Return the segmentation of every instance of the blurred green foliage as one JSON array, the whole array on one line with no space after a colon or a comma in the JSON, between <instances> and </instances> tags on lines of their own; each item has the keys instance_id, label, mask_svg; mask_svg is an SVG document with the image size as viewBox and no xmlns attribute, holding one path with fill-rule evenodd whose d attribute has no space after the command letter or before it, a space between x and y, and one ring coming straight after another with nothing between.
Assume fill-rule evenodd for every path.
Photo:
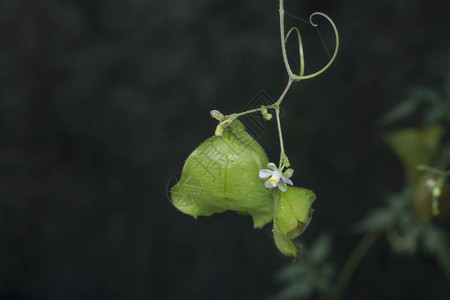
<instances>
[{"instance_id":1,"label":"blurred green foliage","mask_svg":"<svg viewBox=\"0 0 450 300\"><path fill-rule=\"evenodd\" d=\"M275 280L283 285L279 292L273 297L273 300L306 299L314 295L317 295L322 298L329 296L331 285L332 287L332 279L334 275L334 268L333 264L330 260L330 256L332 247L332 239L330 234L323 234L312 243L310 247L303 247L301 253L300 262L293 264L289 264L280 269L275 275Z\"/></svg>"},{"instance_id":2,"label":"blurred green foliage","mask_svg":"<svg viewBox=\"0 0 450 300\"><path fill-rule=\"evenodd\" d=\"M316 294L323 298L340 298L357 265L366 252L357 250L371 247L380 233L385 235L394 252L398 254L416 254L418 250L434 258L450 281L450 235L439 222L447 217L450 210L450 188L447 181L450 171L444 171L450 167L450 146L446 138L447 130L450 119L450 70L441 91L431 88L413 88L407 98L390 111L381 117L380 124L384 127L408 118L414 118L414 114L419 112L419 126L404 128L386 132L383 138L402 164L405 172L405 185L401 192L387 197L385 205L370 212L353 228L355 232L365 235L350 257L336 280L337 284L333 285L333 266L330 261L331 241L329 234L318 238L309 251L302 251L299 264L284 266L277 275L277 280L284 283L284 287L278 292L275 299L306 299ZM369 243L366 238L371 235L375 237Z\"/></svg>"},{"instance_id":3,"label":"blurred green foliage","mask_svg":"<svg viewBox=\"0 0 450 300\"><path fill-rule=\"evenodd\" d=\"M386 142L393 150L402 163L405 170L407 179L411 182L416 181L422 172L416 168L417 166L422 164L427 165L431 162L432 158L436 156L440 146L440 141L444 133L444 128L438 125L434 125L423 129L409 128L399 130L386 134Z\"/></svg>"},{"instance_id":4,"label":"blurred green foliage","mask_svg":"<svg viewBox=\"0 0 450 300\"><path fill-rule=\"evenodd\" d=\"M417 110L421 110L421 127L402 129L390 132L385 135L385 140L401 162L405 171L406 185L401 193L389 196L384 207L376 209L367 215L356 227L360 232L372 232L379 231L384 232L393 249L398 253L415 253L417 249L421 249L436 260L446 275L450 280L450 245L448 232L435 222L433 217L442 211L441 218L446 216L449 199L447 192L448 188L445 184L448 174L438 168L446 169L450 164L450 158L448 144L445 139L446 130L450 117L450 70L441 91L430 88L419 88L413 89L405 100L381 118L381 124L388 125L409 117ZM437 168L427 166L432 165ZM441 204L437 201L441 199Z\"/></svg>"},{"instance_id":5,"label":"blurred green foliage","mask_svg":"<svg viewBox=\"0 0 450 300\"><path fill-rule=\"evenodd\" d=\"M425 87L420 87L412 89L405 100L401 102L394 108L385 114L380 119L380 124L383 126L387 126L410 116L414 113L419 110L421 111L422 125L426 125L435 124L447 121L450 121L450 70L449 70L441 90Z\"/></svg>"},{"instance_id":6,"label":"blurred green foliage","mask_svg":"<svg viewBox=\"0 0 450 300\"><path fill-rule=\"evenodd\" d=\"M450 279L450 245L448 232L439 226L428 220L422 220L418 218L413 209L414 191L412 187L408 186L405 190L398 194L389 196L385 206L374 210L365 217L355 228L360 232L374 232L379 231L385 233L387 238L395 252L401 254L414 254L418 249L422 249L426 253L433 257L438 263L448 278Z\"/></svg>"}]
</instances>

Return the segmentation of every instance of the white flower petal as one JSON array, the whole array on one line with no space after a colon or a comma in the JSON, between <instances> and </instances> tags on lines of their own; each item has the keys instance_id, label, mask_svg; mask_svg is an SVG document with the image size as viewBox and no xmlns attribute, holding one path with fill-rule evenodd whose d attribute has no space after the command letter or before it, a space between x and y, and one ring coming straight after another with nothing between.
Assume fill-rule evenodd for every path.
<instances>
[{"instance_id":1,"label":"white flower petal","mask_svg":"<svg viewBox=\"0 0 450 300\"><path fill-rule=\"evenodd\" d=\"M269 163L267 166L268 168L274 171L278 171L276 170L280 171L279 170L274 163Z\"/></svg>"},{"instance_id":2,"label":"white flower petal","mask_svg":"<svg viewBox=\"0 0 450 300\"><path fill-rule=\"evenodd\" d=\"M259 172L259 177L263 179L266 179L272 176L273 172L272 170L265 169L261 169Z\"/></svg>"},{"instance_id":3,"label":"white flower petal","mask_svg":"<svg viewBox=\"0 0 450 300\"><path fill-rule=\"evenodd\" d=\"M285 182L284 181L280 181L278 184L278 188L283 192L285 192L287 190L287 186Z\"/></svg>"},{"instance_id":4,"label":"white flower petal","mask_svg":"<svg viewBox=\"0 0 450 300\"><path fill-rule=\"evenodd\" d=\"M281 177L284 182L292 186L293 186L293 182L289 179L284 176Z\"/></svg>"},{"instance_id":5,"label":"white flower petal","mask_svg":"<svg viewBox=\"0 0 450 300\"><path fill-rule=\"evenodd\" d=\"M268 180L270 180L274 179L274 181L277 185L278 183L280 180L280 179L282 176L281 172L278 169L277 171L273 171L273 173L271 179Z\"/></svg>"},{"instance_id":6,"label":"white flower petal","mask_svg":"<svg viewBox=\"0 0 450 300\"><path fill-rule=\"evenodd\" d=\"M270 182L268 181L267 180L264 184L265 187L270 189L276 187L276 185L274 185Z\"/></svg>"}]
</instances>

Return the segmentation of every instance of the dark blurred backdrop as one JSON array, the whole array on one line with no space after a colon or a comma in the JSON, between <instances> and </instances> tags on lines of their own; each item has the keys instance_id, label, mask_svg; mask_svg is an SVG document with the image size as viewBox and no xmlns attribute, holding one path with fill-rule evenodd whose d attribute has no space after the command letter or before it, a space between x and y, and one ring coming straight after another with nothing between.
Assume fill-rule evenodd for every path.
<instances>
[{"instance_id":1,"label":"dark blurred backdrop","mask_svg":"<svg viewBox=\"0 0 450 300\"><path fill-rule=\"evenodd\" d=\"M0 299L267 299L280 288L274 283L273 273L290 260L278 253L273 243L269 226L261 230L253 230L251 218L228 213L196 220L177 211L167 199L167 183L181 170L184 160L197 145L213 134L217 122L209 117L209 110L218 109L225 113L240 112L262 89L276 100L288 80L281 57L277 0L206 1L95 0L64 1L50 0L1 0L0 10ZM284 101L283 125L287 152L295 170L294 183L316 191L315 218L302 238L306 244L325 231L334 235L333 259L339 269L359 238L349 232L352 225L373 208L382 204L386 195L400 190L404 181L401 164L382 140L382 132L376 123L379 117L404 98L410 87L417 85L441 86L450 61L450 26L447 1L400 0L358 1L285 1L286 11L302 19L318 9L335 19L341 36L341 47L335 64L321 77L295 84ZM381 240L361 264L350 284L345 299L442 299L450 297L450 291L441 270L433 260L425 256L395 257L386 241ZM306 72L310 73L327 62L327 55L315 30L298 19L286 17L287 24L300 26L305 42ZM277 160L278 150L275 122L267 123L267 138L261 141L272 160ZM329 25L320 20L320 30L329 49L333 49L333 38ZM297 65L293 43L290 47L292 65Z\"/></svg>"}]
</instances>

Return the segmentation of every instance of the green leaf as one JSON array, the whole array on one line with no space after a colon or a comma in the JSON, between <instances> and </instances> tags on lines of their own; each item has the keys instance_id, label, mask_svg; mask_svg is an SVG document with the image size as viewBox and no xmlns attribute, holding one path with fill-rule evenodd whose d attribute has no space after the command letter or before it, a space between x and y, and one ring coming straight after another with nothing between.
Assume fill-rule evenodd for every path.
<instances>
[{"instance_id":1,"label":"green leaf","mask_svg":"<svg viewBox=\"0 0 450 300\"><path fill-rule=\"evenodd\" d=\"M424 129L405 129L392 132L386 135L386 141L391 147L402 162L405 168L407 177L410 182L414 182L420 175L416 167L421 164L428 165L439 149L439 145L441 138L444 133L444 130L442 126L432 126Z\"/></svg>"},{"instance_id":2,"label":"green leaf","mask_svg":"<svg viewBox=\"0 0 450 300\"><path fill-rule=\"evenodd\" d=\"M285 235L280 231L276 224L274 224L273 231L275 243L280 252L284 254L285 255L289 256L295 261L299 260L298 259L298 249L296 245Z\"/></svg>"},{"instance_id":3,"label":"green leaf","mask_svg":"<svg viewBox=\"0 0 450 300\"><path fill-rule=\"evenodd\" d=\"M315 194L311 191L306 189L294 187L288 187L287 191L280 193L279 200L275 217L275 222L281 233L291 239L292 239L300 235L307 227L311 219L314 210L310 207L315 200Z\"/></svg>"},{"instance_id":4,"label":"green leaf","mask_svg":"<svg viewBox=\"0 0 450 300\"><path fill-rule=\"evenodd\" d=\"M196 218L200 216L208 216L230 210L245 215L250 215L253 219L255 229L262 227L273 219L273 197L269 190L265 188L263 182L258 176L259 170L266 167L268 159L263 149L245 130L244 125L236 120L224 130L222 136L215 136L202 143L188 158L184 166L180 181L171 189L172 203L181 211Z\"/></svg>"}]
</instances>

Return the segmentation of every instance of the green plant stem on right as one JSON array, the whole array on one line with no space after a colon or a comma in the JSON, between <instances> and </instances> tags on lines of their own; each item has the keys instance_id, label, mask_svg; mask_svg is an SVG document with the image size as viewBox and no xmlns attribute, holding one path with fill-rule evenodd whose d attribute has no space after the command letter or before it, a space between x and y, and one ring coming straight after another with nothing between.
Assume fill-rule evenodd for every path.
<instances>
[{"instance_id":1,"label":"green plant stem on right","mask_svg":"<svg viewBox=\"0 0 450 300\"><path fill-rule=\"evenodd\" d=\"M338 276L335 287L335 294L334 299L338 300L342 299L342 297L356 269L361 261L371 248L382 233L382 231L374 231L368 233L363 237L350 255L346 262L342 268Z\"/></svg>"}]
</instances>

